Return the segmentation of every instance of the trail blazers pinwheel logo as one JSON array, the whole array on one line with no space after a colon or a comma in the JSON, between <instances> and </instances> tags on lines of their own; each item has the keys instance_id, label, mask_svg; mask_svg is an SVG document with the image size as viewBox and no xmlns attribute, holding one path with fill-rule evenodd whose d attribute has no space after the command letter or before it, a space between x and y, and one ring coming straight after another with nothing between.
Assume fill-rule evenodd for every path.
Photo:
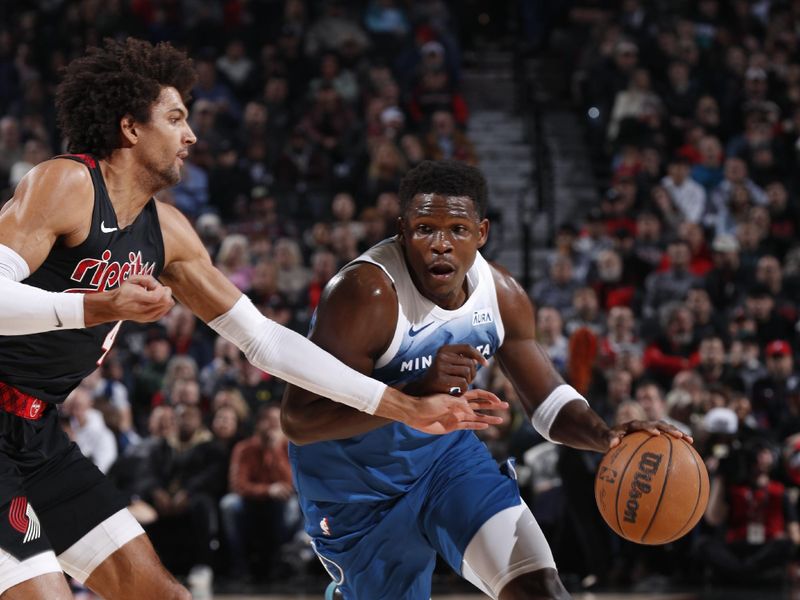
<instances>
[{"instance_id":1,"label":"trail blazers pinwheel logo","mask_svg":"<svg viewBox=\"0 0 800 600\"><path fill-rule=\"evenodd\" d=\"M12 527L24 535L23 544L37 539L41 536L41 527L40 522L34 510L25 497L15 497L11 502L9 513L9 521Z\"/></svg>"}]
</instances>

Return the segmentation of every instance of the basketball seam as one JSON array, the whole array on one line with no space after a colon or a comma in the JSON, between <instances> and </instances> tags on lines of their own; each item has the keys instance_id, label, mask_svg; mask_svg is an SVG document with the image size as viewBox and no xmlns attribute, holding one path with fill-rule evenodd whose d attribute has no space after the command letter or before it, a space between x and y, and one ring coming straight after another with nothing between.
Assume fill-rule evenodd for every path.
<instances>
[{"instance_id":1,"label":"basketball seam","mask_svg":"<svg viewBox=\"0 0 800 600\"><path fill-rule=\"evenodd\" d=\"M657 504L654 508L650 522L640 539L644 543L645 538L649 532L655 520L666 489L668 480L670 475L670 470L673 450L672 443L670 436L662 433L661 435L667 435L666 438L669 444L669 454L664 481L663 481L661 490Z\"/></svg>"},{"instance_id":2,"label":"basketball seam","mask_svg":"<svg viewBox=\"0 0 800 600\"><path fill-rule=\"evenodd\" d=\"M648 438L641 443L631 454L623 469L620 470L620 482L617 488L617 492L614 506L615 510L615 515L617 523L617 530L620 535L623 535L623 531L620 520L619 511L619 499L622 489L622 481L633 458L642 446L643 446L651 440Z\"/></svg>"},{"instance_id":3,"label":"basketball seam","mask_svg":"<svg viewBox=\"0 0 800 600\"><path fill-rule=\"evenodd\" d=\"M702 496L702 474L694 452L692 452L691 446L685 440L681 439L682 442L689 448L689 452L696 466L698 478L698 491L695 504L685 524L678 531L678 533L674 539L678 539L684 535L684 531L692 520L699 504L700 499Z\"/></svg>"}]
</instances>

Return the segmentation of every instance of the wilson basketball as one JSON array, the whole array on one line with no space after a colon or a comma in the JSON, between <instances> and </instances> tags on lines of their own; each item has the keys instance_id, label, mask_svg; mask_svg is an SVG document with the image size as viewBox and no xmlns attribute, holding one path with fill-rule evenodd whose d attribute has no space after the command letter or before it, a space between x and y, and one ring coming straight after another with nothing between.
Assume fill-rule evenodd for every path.
<instances>
[{"instance_id":1,"label":"wilson basketball","mask_svg":"<svg viewBox=\"0 0 800 600\"><path fill-rule=\"evenodd\" d=\"M664 434L653 436L645 432L634 432L623 437L620 444L605 455L598 469L595 482L595 496L599 510L607 524L621 537L634 542L651 545L665 544L684 536L694 527L704 513L709 497L709 479L703 460L687 441Z\"/></svg>"}]
</instances>

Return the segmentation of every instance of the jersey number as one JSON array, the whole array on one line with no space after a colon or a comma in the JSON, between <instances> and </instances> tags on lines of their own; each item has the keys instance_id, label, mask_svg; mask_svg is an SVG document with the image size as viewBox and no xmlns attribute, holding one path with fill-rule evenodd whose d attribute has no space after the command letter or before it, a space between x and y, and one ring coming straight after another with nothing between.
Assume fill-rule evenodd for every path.
<instances>
[{"instance_id":1,"label":"jersey number","mask_svg":"<svg viewBox=\"0 0 800 600\"><path fill-rule=\"evenodd\" d=\"M106 356L111 349L115 341L117 335L122 324L122 321L118 321L115 325L109 332L105 338L102 347L103 353L96 363L99 367L102 364Z\"/></svg>"}]
</instances>

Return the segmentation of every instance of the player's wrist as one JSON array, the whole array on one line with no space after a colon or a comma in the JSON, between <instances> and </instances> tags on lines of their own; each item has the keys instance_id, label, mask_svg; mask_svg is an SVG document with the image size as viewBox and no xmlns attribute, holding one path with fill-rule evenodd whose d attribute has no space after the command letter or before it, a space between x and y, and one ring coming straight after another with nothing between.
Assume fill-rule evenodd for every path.
<instances>
[{"instance_id":1,"label":"player's wrist","mask_svg":"<svg viewBox=\"0 0 800 600\"><path fill-rule=\"evenodd\" d=\"M111 304L112 296L115 292L115 290L104 292L83 295L83 313L85 326L90 327L111 321L120 320L114 314Z\"/></svg>"},{"instance_id":2,"label":"player's wrist","mask_svg":"<svg viewBox=\"0 0 800 600\"><path fill-rule=\"evenodd\" d=\"M374 415L395 421L407 423L413 411L413 397L410 396L394 388L387 386L375 411Z\"/></svg>"}]
</instances>

